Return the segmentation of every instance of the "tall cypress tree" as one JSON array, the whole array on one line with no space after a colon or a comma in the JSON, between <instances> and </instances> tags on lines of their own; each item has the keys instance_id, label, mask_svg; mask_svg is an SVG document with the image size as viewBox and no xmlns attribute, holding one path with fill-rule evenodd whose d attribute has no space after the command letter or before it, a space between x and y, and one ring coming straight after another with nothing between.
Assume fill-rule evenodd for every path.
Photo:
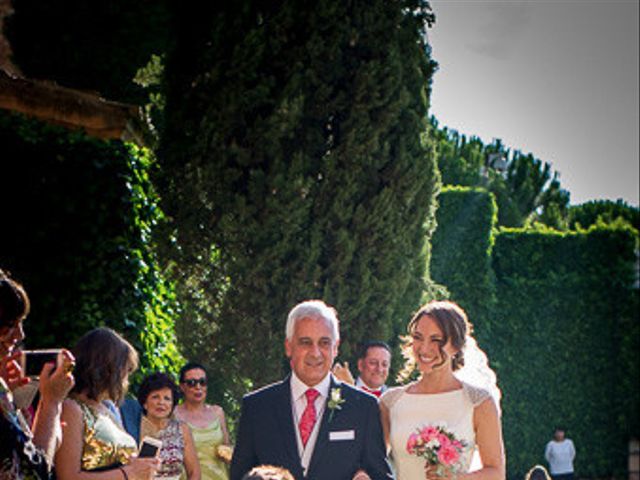
<instances>
[{"instance_id":1,"label":"tall cypress tree","mask_svg":"<svg viewBox=\"0 0 640 480\"><path fill-rule=\"evenodd\" d=\"M277 2L222 2L199 11L177 12L179 33L175 51L168 57L166 125L160 155L162 166L158 180L166 212L172 217L179 270L186 282L199 272L190 298L205 298L204 306L188 322L213 323L209 345L203 345L214 371L236 372L229 381L247 378L261 384L283 375L282 342L286 313L295 303L308 298L321 298L336 307L342 320L343 354L349 359L357 342L370 337L392 340L414 311L427 287L427 240L433 226L434 196L439 184L432 143L425 134L430 83L435 66L424 43L424 25L430 13L427 2L374 0L341 2L321 0L312 5L298 0Z\"/></svg>"}]
</instances>

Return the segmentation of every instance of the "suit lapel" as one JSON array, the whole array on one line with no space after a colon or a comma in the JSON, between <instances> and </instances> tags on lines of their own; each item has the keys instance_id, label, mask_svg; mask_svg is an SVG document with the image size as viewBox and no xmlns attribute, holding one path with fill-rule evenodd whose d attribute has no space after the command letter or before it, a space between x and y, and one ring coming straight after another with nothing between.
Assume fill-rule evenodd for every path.
<instances>
[{"instance_id":1,"label":"suit lapel","mask_svg":"<svg viewBox=\"0 0 640 480\"><path fill-rule=\"evenodd\" d=\"M281 384L278 393L275 410L277 423L280 427L284 449L291 465L295 466L295 471L292 471L295 478L302 478L303 474L296 441L296 435L292 411L291 398L290 375Z\"/></svg>"},{"instance_id":2,"label":"suit lapel","mask_svg":"<svg viewBox=\"0 0 640 480\"><path fill-rule=\"evenodd\" d=\"M327 400L325 400L325 406L321 421L320 429L317 437L307 475L308 478L313 478L312 475L317 467L328 446L329 418L333 415L332 421L334 420L339 411L332 412L328 407L328 400L330 400L332 388L340 388L340 383L331 374L331 380Z\"/></svg>"}]
</instances>

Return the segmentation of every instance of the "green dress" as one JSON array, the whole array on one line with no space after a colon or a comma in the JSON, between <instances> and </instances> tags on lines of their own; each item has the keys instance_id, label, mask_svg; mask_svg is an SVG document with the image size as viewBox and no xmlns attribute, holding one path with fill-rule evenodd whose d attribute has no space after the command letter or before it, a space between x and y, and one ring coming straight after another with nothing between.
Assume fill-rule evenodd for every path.
<instances>
[{"instance_id":1,"label":"green dress","mask_svg":"<svg viewBox=\"0 0 640 480\"><path fill-rule=\"evenodd\" d=\"M224 436L219 419L214 419L208 426L203 428L195 426L187 422L192 432L201 470L201 480L229 480L228 466L217 456L216 450L219 445L223 444Z\"/></svg>"}]
</instances>

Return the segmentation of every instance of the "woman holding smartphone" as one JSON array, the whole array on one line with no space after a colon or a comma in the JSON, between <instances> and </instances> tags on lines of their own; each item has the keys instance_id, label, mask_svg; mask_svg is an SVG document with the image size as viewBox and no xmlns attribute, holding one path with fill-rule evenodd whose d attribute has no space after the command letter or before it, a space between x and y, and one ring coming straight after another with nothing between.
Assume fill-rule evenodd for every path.
<instances>
[{"instance_id":1,"label":"woman holding smartphone","mask_svg":"<svg viewBox=\"0 0 640 480\"><path fill-rule=\"evenodd\" d=\"M0 269L0 474L0 478L21 478L48 479L52 477L52 459L60 443L62 435L60 427L60 406L74 383L73 370L73 356L66 350L62 350L57 356L57 366L53 363L46 364L40 372L39 385L40 397L31 432L13 401L12 390L28 382L24 377L18 360L21 354L15 347L25 338L22 324L31 309L29 299L23 287Z\"/></svg>"},{"instance_id":2,"label":"woman holding smartphone","mask_svg":"<svg viewBox=\"0 0 640 480\"><path fill-rule=\"evenodd\" d=\"M180 392L177 386L169 376L163 373L153 373L145 378L139 388L138 399L143 411L140 428L140 433L144 443L145 437L160 440L161 444L159 454L162 464L155 476L156 479L177 480L186 472L186 480L201 480L200 467L191 431L187 425L173 417L174 408L177 404Z\"/></svg>"},{"instance_id":3,"label":"woman holding smartphone","mask_svg":"<svg viewBox=\"0 0 640 480\"><path fill-rule=\"evenodd\" d=\"M137 443L125 430L103 402L108 399L117 404L125 394L128 387L128 377L138 366L138 357L136 351L127 341L112 329L101 327L90 331L81 338L72 351L76 359L76 383L69 398L64 402L62 410L62 422L66 424L62 444L55 457L55 470L59 480L151 480L160 465L159 458L137 458Z\"/></svg>"}]
</instances>

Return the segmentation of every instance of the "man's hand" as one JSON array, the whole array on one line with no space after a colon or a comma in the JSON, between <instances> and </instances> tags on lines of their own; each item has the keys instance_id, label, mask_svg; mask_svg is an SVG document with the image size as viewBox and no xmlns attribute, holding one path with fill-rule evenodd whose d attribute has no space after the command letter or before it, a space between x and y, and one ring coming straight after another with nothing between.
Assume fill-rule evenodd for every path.
<instances>
[{"instance_id":1,"label":"man's hand","mask_svg":"<svg viewBox=\"0 0 640 480\"><path fill-rule=\"evenodd\" d=\"M336 378L343 382L353 385L356 383L349 369L349 364L345 361L343 365L338 362L333 366L332 372Z\"/></svg>"}]
</instances>

